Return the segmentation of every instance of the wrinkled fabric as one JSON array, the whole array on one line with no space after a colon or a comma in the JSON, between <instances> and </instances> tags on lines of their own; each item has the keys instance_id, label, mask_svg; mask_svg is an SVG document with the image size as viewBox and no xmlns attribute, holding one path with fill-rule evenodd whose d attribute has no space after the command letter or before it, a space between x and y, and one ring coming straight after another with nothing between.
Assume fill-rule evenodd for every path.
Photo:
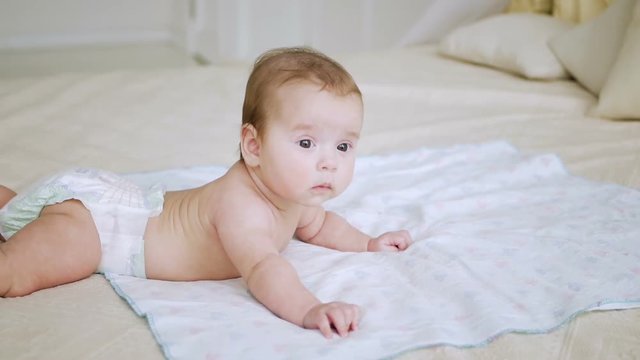
<instances>
[{"instance_id":1,"label":"wrinkled fabric","mask_svg":"<svg viewBox=\"0 0 640 360\"><path fill-rule=\"evenodd\" d=\"M183 282L168 282L109 275L110 283L140 316L145 316L165 355L171 359L250 359L254 358L287 359L311 358L320 359L379 359L414 349L446 344L462 347L479 346L507 332L538 333L551 331L584 311L640 306L640 191L622 186L593 182L570 175L554 154L526 155L504 142L415 151L358 159L354 181L345 193L325 206L346 217L350 222L371 235L402 228L409 230L416 243L402 253L345 253L293 241L283 254L296 268L304 284L323 301L343 301L358 304L363 312L359 330L344 338L325 339L317 330L306 330L278 318L250 296L242 280ZM215 166L131 175L137 183L153 183L167 178L174 188L197 186L220 175L226 170Z\"/></svg>"}]
</instances>

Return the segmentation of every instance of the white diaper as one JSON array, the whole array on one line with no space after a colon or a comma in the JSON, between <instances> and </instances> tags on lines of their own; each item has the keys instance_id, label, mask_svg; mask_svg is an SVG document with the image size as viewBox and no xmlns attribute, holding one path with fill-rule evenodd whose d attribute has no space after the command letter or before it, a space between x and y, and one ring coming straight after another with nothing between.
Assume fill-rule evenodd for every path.
<instances>
[{"instance_id":1,"label":"white diaper","mask_svg":"<svg viewBox=\"0 0 640 360\"><path fill-rule=\"evenodd\" d=\"M145 278L144 251L144 233L149 217L156 216L162 211L164 196L164 188L158 185L145 189L113 173L94 169L73 169L55 175L37 183L29 189L15 197L0 210L0 232L9 242L11 236L23 227L38 217L45 206L76 198L90 211L98 232L101 243L102 257L97 272L130 275Z\"/></svg>"}]
</instances>

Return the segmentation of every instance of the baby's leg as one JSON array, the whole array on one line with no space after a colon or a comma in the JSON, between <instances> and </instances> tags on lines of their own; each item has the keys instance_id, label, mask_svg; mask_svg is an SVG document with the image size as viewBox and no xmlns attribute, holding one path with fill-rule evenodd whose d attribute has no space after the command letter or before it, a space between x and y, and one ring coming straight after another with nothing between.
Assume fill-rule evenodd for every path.
<instances>
[{"instance_id":1,"label":"baby's leg","mask_svg":"<svg viewBox=\"0 0 640 360\"><path fill-rule=\"evenodd\" d=\"M38 290L83 279L95 272L100 262L101 248L97 230L88 210L78 200L70 200L62 203L45 207L39 217L14 234L8 241L0 244L0 296L5 297L23 296Z\"/></svg>"},{"instance_id":2,"label":"baby's leg","mask_svg":"<svg viewBox=\"0 0 640 360\"><path fill-rule=\"evenodd\" d=\"M16 194L15 192L7 187L0 185L0 208L4 207ZM0 242L4 241L5 240L1 234L0 235Z\"/></svg>"},{"instance_id":3,"label":"baby's leg","mask_svg":"<svg viewBox=\"0 0 640 360\"><path fill-rule=\"evenodd\" d=\"M0 185L0 208L4 207L4 205L8 203L16 194L15 192L7 187ZM5 240L0 233L0 242L4 241Z\"/></svg>"}]
</instances>

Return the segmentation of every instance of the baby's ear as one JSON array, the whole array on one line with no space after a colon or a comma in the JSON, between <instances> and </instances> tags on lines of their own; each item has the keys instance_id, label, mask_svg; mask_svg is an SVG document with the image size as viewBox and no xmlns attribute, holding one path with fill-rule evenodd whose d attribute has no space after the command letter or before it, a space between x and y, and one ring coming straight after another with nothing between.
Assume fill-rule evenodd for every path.
<instances>
[{"instance_id":1,"label":"baby's ear","mask_svg":"<svg viewBox=\"0 0 640 360\"><path fill-rule=\"evenodd\" d=\"M260 145L257 131L253 125L249 124L243 124L241 131L241 141L240 143L242 156L246 165L253 167L259 165Z\"/></svg>"}]
</instances>

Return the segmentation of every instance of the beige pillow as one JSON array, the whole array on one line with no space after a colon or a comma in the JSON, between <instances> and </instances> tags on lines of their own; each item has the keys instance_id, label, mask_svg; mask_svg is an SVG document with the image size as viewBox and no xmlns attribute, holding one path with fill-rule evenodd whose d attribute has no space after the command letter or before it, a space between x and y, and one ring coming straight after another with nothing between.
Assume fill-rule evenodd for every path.
<instances>
[{"instance_id":1,"label":"beige pillow","mask_svg":"<svg viewBox=\"0 0 640 360\"><path fill-rule=\"evenodd\" d=\"M528 13L511 13L493 16L463 27L458 28L449 34L440 42L439 53L455 58L508 71L532 79L550 79L567 78L568 74L548 47L547 42L550 38L571 28L571 24L548 15Z\"/></svg>"},{"instance_id":2,"label":"beige pillow","mask_svg":"<svg viewBox=\"0 0 640 360\"><path fill-rule=\"evenodd\" d=\"M561 19L577 23L579 23L587 21L602 13L613 0L553 0L552 15Z\"/></svg>"},{"instance_id":3,"label":"beige pillow","mask_svg":"<svg viewBox=\"0 0 640 360\"><path fill-rule=\"evenodd\" d=\"M632 12L632 17L628 25L623 44L604 86L600 94L599 102L595 110L596 114L603 117L623 119L640 119L640 1L638 1Z\"/></svg>"},{"instance_id":4,"label":"beige pillow","mask_svg":"<svg viewBox=\"0 0 640 360\"><path fill-rule=\"evenodd\" d=\"M599 94L620 49L631 15L636 0L616 0L604 13L597 17L551 39L549 46L559 60L576 80L594 94Z\"/></svg>"},{"instance_id":5,"label":"beige pillow","mask_svg":"<svg viewBox=\"0 0 640 360\"><path fill-rule=\"evenodd\" d=\"M553 0L511 0L509 5L507 9L508 12L527 12L544 13L551 14Z\"/></svg>"}]
</instances>

